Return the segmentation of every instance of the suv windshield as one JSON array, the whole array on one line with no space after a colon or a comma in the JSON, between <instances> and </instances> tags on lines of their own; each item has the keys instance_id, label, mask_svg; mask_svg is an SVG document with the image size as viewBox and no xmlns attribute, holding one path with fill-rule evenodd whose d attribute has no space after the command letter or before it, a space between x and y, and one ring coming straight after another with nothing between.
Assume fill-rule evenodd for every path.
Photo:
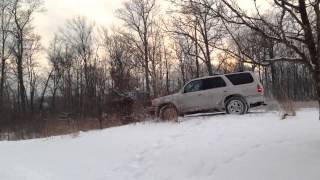
<instances>
[{"instance_id":1,"label":"suv windshield","mask_svg":"<svg viewBox=\"0 0 320 180\"><path fill-rule=\"evenodd\" d=\"M193 92L200 91L202 87L202 81L200 80L196 80L191 82L185 87L184 92L184 93L188 93Z\"/></svg>"}]
</instances>

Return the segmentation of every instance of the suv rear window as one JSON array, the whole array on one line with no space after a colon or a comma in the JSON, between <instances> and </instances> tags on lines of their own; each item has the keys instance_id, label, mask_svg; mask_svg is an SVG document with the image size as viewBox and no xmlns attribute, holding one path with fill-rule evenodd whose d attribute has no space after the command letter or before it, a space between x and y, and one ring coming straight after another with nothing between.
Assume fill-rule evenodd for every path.
<instances>
[{"instance_id":1,"label":"suv rear window","mask_svg":"<svg viewBox=\"0 0 320 180\"><path fill-rule=\"evenodd\" d=\"M202 89L205 90L212 89L216 88L225 87L226 85L225 81L220 77L215 77L213 78L203 79L203 85Z\"/></svg>"},{"instance_id":2,"label":"suv rear window","mask_svg":"<svg viewBox=\"0 0 320 180\"><path fill-rule=\"evenodd\" d=\"M241 73L237 74L233 74L227 75L226 76L234 86L235 85L249 84L254 82L254 80L251 74L249 73Z\"/></svg>"}]
</instances>

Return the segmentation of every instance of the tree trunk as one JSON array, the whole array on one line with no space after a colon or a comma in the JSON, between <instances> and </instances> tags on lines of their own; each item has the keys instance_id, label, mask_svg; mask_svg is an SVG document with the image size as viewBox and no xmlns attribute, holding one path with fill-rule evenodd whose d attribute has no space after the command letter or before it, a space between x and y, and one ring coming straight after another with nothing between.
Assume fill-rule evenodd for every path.
<instances>
[{"instance_id":1,"label":"tree trunk","mask_svg":"<svg viewBox=\"0 0 320 180\"><path fill-rule=\"evenodd\" d=\"M156 67L155 60L153 56L151 59L150 57L152 72L152 84L153 92L153 96L156 97L158 96L157 81L158 77L157 79Z\"/></svg>"},{"instance_id":2,"label":"tree trunk","mask_svg":"<svg viewBox=\"0 0 320 180\"><path fill-rule=\"evenodd\" d=\"M2 58L1 73L0 88L0 106L2 105L4 93L4 89L5 73L5 66L6 66L5 62L5 58L3 56Z\"/></svg>"},{"instance_id":3,"label":"tree trunk","mask_svg":"<svg viewBox=\"0 0 320 180\"><path fill-rule=\"evenodd\" d=\"M313 73L315 83L317 94L317 99L319 106L319 121L320 119L320 66L316 66L316 69Z\"/></svg>"},{"instance_id":4,"label":"tree trunk","mask_svg":"<svg viewBox=\"0 0 320 180\"><path fill-rule=\"evenodd\" d=\"M41 94L40 105L39 106L39 110L42 111L43 107L44 98L47 88L53 72L53 68L49 74L47 79L43 90Z\"/></svg>"},{"instance_id":5,"label":"tree trunk","mask_svg":"<svg viewBox=\"0 0 320 180\"><path fill-rule=\"evenodd\" d=\"M56 100L57 88L55 87L53 91L52 96L51 104L53 112L57 111L56 110Z\"/></svg>"},{"instance_id":6,"label":"tree trunk","mask_svg":"<svg viewBox=\"0 0 320 180\"><path fill-rule=\"evenodd\" d=\"M30 93L30 107L31 113L34 113L34 100L35 92L34 87L33 89Z\"/></svg>"},{"instance_id":7,"label":"tree trunk","mask_svg":"<svg viewBox=\"0 0 320 180\"><path fill-rule=\"evenodd\" d=\"M20 56L17 61L18 62L17 65L18 76L19 86L19 93L21 104L21 109L24 114L26 111L26 92L24 84L23 74L22 57Z\"/></svg>"},{"instance_id":8,"label":"tree trunk","mask_svg":"<svg viewBox=\"0 0 320 180\"><path fill-rule=\"evenodd\" d=\"M5 54L6 36L4 24L5 13L5 9L3 7L1 14L2 12L1 23L1 27L2 41L1 46L2 44L1 51L1 71L0 88L0 108L2 108L1 105L2 107L4 92L4 84L6 77L5 79L5 75L6 61Z\"/></svg>"},{"instance_id":9,"label":"tree trunk","mask_svg":"<svg viewBox=\"0 0 320 180\"><path fill-rule=\"evenodd\" d=\"M179 56L180 65L181 75L183 83L184 85L186 82L186 77L185 68L183 60L183 59L182 55L180 58Z\"/></svg>"},{"instance_id":10,"label":"tree trunk","mask_svg":"<svg viewBox=\"0 0 320 180\"><path fill-rule=\"evenodd\" d=\"M149 72L149 66L148 62L149 64L148 48L149 44L148 46L147 29L145 24L144 42L144 60L145 76L146 86L146 90L149 97L150 95L150 89Z\"/></svg>"},{"instance_id":11,"label":"tree trunk","mask_svg":"<svg viewBox=\"0 0 320 180\"><path fill-rule=\"evenodd\" d=\"M209 76L212 76L214 74L213 71L213 70L211 62L211 56L209 40L208 34L207 21L205 20L203 20L203 27L201 35L202 33L203 40L205 47L205 56L204 54L206 62L204 63L206 64Z\"/></svg>"},{"instance_id":12,"label":"tree trunk","mask_svg":"<svg viewBox=\"0 0 320 180\"><path fill-rule=\"evenodd\" d=\"M197 33L197 25L195 22L195 56L196 60L195 58L196 62L196 77L199 78L200 76L200 71L199 56L198 42Z\"/></svg>"},{"instance_id":13,"label":"tree trunk","mask_svg":"<svg viewBox=\"0 0 320 180\"><path fill-rule=\"evenodd\" d=\"M6 77L5 76L6 63L5 52L5 45L6 39L4 35L4 31L2 31L3 35L2 33L2 41L1 58L1 63L2 61L1 68L1 72L0 89L0 108L2 104L3 103L4 89L4 85Z\"/></svg>"},{"instance_id":14,"label":"tree trunk","mask_svg":"<svg viewBox=\"0 0 320 180\"><path fill-rule=\"evenodd\" d=\"M169 80L170 82L169 75L169 68L167 56L166 51L164 51L165 53L165 60L166 74L166 94L167 96L170 92L170 83Z\"/></svg>"},{"instance_id":15,"label":"tree trunk","mask_svg":"<svg viewBox=\"0 0 320 180\"><path fill-rule=\"evenodd\" d=\"M211 62L210 50L209 45L209 41L205 39L205 43L206 55L206 64L209 76L212 76L214 74L213 71L212 65Z\"/></svg>"}]
</instances>

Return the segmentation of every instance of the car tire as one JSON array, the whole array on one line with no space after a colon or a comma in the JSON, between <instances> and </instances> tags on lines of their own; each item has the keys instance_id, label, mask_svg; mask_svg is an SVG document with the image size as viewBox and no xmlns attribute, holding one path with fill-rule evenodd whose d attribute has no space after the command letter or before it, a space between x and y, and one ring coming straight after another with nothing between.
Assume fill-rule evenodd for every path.
<instances>
[{"instance_id":1,"label":"car tire","mask_svg":"<svg viewBox=\"0 0 320 180\"><path fill-rule=\"evenodd\" d=\"M228 99L226 103L226 113L229 114L241 115L247 113L249 108L247 104L243 98L241 97L233 97L229 99Z\"/></svg>"},{"instance_id":2,"label":"car tire","mask_svg":"<svg viewBox=\"0 0 320 180\"><path fill-rule=\"evenodd\" d=\"M179 114L177 108L173 105L171 104L170 104L163 106L160 110L160 114L159 112L160 118L161 120L170 121L178 121L178 118Z\"/></svg>"}]
</instances>

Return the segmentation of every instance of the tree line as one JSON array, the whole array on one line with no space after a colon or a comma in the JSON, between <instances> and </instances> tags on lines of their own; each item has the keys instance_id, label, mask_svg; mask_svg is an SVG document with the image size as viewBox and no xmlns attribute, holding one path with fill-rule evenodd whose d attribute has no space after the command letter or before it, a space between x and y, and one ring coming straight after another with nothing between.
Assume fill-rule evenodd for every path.
<instances>
[{"instance_id":1,"label":"tree line","mask_svg":"<svg viewBox=\"0 0 320 180\"><path fill-rule=\"evenodd\" d=\"M27 121L27 119L42 119L63 114L76 118L85 117L93 117L98 119L101 127L102 120L120 112L122 117L134 112L133 107L141 107L138 114L145 113L144 109L152 98L169 94L175 92L185 83L193 78L221 73L250 70L256 72L266 89L266 95L275 99L280 99L285 96L293 100L320 100L320 18L319 1L291 0L276 0L259 6L259 1L251 1L252 9L248 10L240 6L237 1L227 0L170 0L165 2L158 0L128 0L114 13L120 25L109 27L94 23L81 15L66 21L55 34L48 48L41 46L41 38L34 30L35 24L34 17L45 9L43 0L0 0L0 55L1 59L0 92L0 111L2 127ZM123 107L122 104L131 106L120 110L113 107Z\"/></svg>"}]
</instances>

